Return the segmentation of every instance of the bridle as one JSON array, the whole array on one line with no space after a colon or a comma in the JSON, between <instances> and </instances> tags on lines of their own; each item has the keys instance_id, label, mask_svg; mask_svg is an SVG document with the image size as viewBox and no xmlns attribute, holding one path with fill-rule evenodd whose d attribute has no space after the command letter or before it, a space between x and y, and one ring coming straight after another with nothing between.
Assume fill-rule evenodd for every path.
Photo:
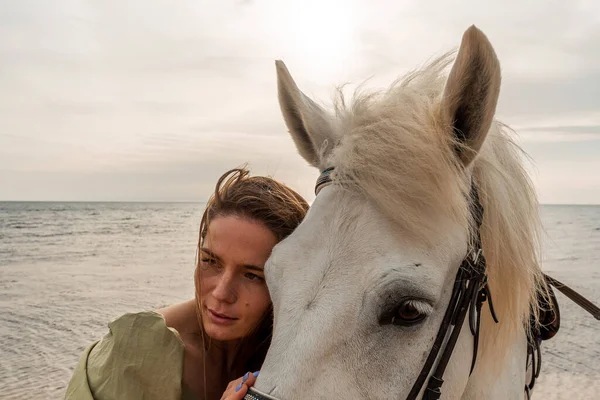
<instances>
[{"instance_id":1,"label":"bridle","mask_svg":"<svg viewBox=\"0 0 600 400\"><path fill-rule=\"evenodd\" d=\"M430 352L406 400L412 400L416 399L426 381L427 385L423 395L423 400L430 400L439 399L441 395L441 389L444 382L443 376L460 334L465 318L469 313L469 326L474 339L474 348L470 371L471 374L476 363L479 340L480 319L483 303L487 302L494 321L498 323L487 281L486 260L483 252L480 234L480 229L483 219L483 210L476 185L473 182L470 193L472 210L475 226L474 232L467 255L463 260L456 275L449 303ZM327 168L321 175L317 181L315 189L315 195L326 185L332 182L330 175L334 168ZM438 361L432 374L431 371L437 359Z\"/></svg>"},{"instance_id":2,"label":"bridle","mask_svg":"<svg viewBox=\"0 0 600 400\"><path fill-rule=\"evenodd\" d=\"M469 326L474 339L474 348L470 371L471 374L476 364L479 334L481 310L484 302L488 302L491 314L495 322L498 323L487 281L486 262L482 248L479 230L483 219L483 208L480 203L477 189L474 183L471 188L471 195L475 228L471 245L457 272L449 304L428 357L406 400L412 400L416 399L436 360L448 333L450 336L442 352L436 367L429 379L423 395L423 400L430 400L439 399L441 395L441 388L444 381L443 376L461 331L467 313L469 313Z\"/></svg>"},{"instance_id":3,"label":"bridle","mask_svg":"<svg viewBox=\"0 0 600 400\"><path fill-rule=\"evenodd\" d=\"M476 363L479 340L480 320L483 304L487 302L494 322L499 322L495 312L487 280L486 261L483 251L480 232L484 211L480 201L476 184L472 182L470 194L472 211L475 227L467 255L463 260L456 275L449 303L430 352L406 400L416 400L427 379L427 383L422 400L435 400L440 398L442 386L444 382L443 377L461 331L465 319L469 314L469 326L474 339L473 355L469 375L473 372ZM550 295L550 304L540 298L539 308L543 314L542 321L548 323L538 328L532 316L531 324L534 329L534 337L528 340L527 364L531 359L533 371L531 381L524 387L528 399L541 369L541 361L540 344L542 340L547 340L554 336L558 330L560 318L558 304L550 287L548 287ZM547 281L593 315L596 319L600 319L600 309L576 292L551 277L545 275ZM324 187L332 183L331 174L335 167L331 167L324 170L316 181L315 196ZM279 400L274 397L260 392L251 387L243 399L248 400ZM436 360L438 361L432 373Z\"/></svg>"}]
</instances>

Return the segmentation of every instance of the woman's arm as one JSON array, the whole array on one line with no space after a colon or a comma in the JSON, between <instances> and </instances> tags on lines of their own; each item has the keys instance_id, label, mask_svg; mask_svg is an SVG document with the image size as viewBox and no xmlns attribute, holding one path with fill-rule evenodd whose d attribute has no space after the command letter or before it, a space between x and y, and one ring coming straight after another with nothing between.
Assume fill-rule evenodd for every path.
<instances>
[{"instance_id":1,"label":"woman's arm","mask_svg":"<svg viewBox=\"0 0 600 400\"><path fill-rule=\"evenodd\" d=\"M184 345L176 331L167 327L162 316L154 312L143 312L134 314L126 314L109 324L109 332L99 341L90 346L82 355L66 390L65 400L112 400L116 399L131 400L141 398L152 400L180 400L182 392L182 378L184 355Z\"/></svg>"}]
</instances>

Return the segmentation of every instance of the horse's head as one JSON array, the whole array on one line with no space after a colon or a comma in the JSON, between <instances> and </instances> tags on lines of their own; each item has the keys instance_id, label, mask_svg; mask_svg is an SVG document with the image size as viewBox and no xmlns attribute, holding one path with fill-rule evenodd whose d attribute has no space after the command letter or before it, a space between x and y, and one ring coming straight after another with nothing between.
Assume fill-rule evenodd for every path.
<instances>
[{"instance_id":1,"label":"horse's head","mask_svg":"<svg viewBox=\"0 0 600 400\"><path fill-rule=\"evenodd\" d=\"M482 388L509 382L523 392L525 359L525 325L538 283L539 267L534 249L537 209L533 191L520 162L517 150L494 117L500 86L500 67L495 52L484 34L472 26L465 34L449 75L443 73L450 62L446 56L402 79L382 94L357 94L351 105L345 104L341 94L331 115L301 92L282 62L277 62L279 98L283 116L301 155L321 171L333 167L300 228L275 248L266 268L275 316L272 343L256 386L259 391L279 399L406 399L427 362L449 307L456 282L467 278L457 274L475 238L482 237L489 285L500 322L495 325L486 306L481 314L481 334L477 364L470 375L474 344L467 314L444 373L443 398L480 396ZM473 212L474 203L483 205L484 217L481 229ZM437 365L448 340L447 336L433 361ZM505 388L504 398L512 398L514 391ZM472 198L474 187L480 200Z\"/></svg>"}]
</instances>

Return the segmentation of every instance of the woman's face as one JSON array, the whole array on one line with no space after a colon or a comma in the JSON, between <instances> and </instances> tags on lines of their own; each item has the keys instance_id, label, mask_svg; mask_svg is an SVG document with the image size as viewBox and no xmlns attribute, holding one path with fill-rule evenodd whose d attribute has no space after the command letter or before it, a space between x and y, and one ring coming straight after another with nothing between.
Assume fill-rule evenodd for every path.
<instances>
[{"instance_id":1,"label":"woman's face","mask_svg":"<svg viewBox=\"0 0 600 400\"><path fill-rule=\"evenodd\" d=\"M264 265L277 241L276 237L265 225L260 222L233 216L221 216L211 220L200 252L198 269L199 277L202 319L206 333L212 338L218 340L229 340L238 339L246 335L256 327L270 305L270 298L264 277Z\"/></svg>"}]
</instances>

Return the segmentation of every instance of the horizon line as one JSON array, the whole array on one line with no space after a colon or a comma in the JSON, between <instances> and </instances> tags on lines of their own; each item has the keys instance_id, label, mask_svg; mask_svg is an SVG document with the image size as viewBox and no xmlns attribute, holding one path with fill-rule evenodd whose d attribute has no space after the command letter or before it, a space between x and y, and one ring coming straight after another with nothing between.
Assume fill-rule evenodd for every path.
<instances>
[{"instance_id":1,"label":"horizon line","mask_svg":"<svg viewBox=\"0 0 600 400\"><path fill-rule=\"evenodd\" d=\"M203 204L207 201L167 200L95 200L4 200L0 199L0 203L130 203L134 204L136 203L173 204ZM539 203L540 206L600 206L600 203Z\"/></svg>"}]
</instances>

